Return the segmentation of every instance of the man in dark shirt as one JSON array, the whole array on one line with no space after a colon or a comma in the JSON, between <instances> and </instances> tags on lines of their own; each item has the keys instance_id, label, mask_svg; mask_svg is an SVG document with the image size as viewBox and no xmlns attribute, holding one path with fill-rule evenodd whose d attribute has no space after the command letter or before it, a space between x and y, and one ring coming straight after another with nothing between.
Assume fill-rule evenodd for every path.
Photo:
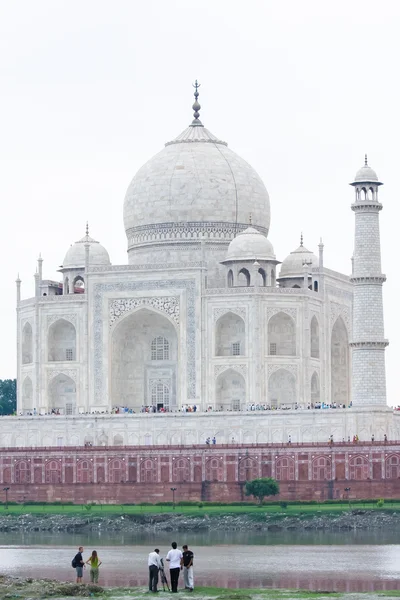
<instances>
[{"instance_id":1,"label":"man in dark shirt","mask_svg":"<svg viewBox=\"0 0 400 600\"><path fill-rule=\"evenodd\" d=\"M76 573L76 583L82 583L83 571L84 563L82 555L83 549L84 551L83 547L79 547L78 549L78 553L76 554L74 559L75 563Z\"/></svg>"},{"instance_id":2,"label":"man in dark shirt","mask_svg":"<svg viewBox=\"0 0 400 600\"><path fill-rule=\"evenodd\" d=\"M188 549L188 545L182 545L183 551L182 561L184 580L185 589L187 589L192 593L194 588L193 563L194 555L192 551Z\"/></svg>"}]
</instances>

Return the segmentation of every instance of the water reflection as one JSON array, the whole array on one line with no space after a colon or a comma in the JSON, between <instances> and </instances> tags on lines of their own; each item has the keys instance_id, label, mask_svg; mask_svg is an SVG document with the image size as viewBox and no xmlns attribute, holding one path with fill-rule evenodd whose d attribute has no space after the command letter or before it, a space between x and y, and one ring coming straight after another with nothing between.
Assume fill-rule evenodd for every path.
<instances>
[{"instance_id":1,"label":"water reflection","mask_svg":"<svg viewBox=\"0 0 400 600\"><path fill-rule=\"evenodd\" d=\"M388 530L373 529L369 530L332 531L316 530L292 530L267 532L255 531L219 531L213 530L207 531L179 532L156 532L152 530L145 532L132 533L116 532L103 532L99 531L82 534L78 533L54 532L2 532L1 539L3 545L27 545L74 546L83 543L87 545L111 546L169 544L174 536L178 538L185 544L185 539L193 545L205 546L225 544L230 545L367 545L382 545L395 544L399 543L400 527Z\"/></svg>"}]
</instances>

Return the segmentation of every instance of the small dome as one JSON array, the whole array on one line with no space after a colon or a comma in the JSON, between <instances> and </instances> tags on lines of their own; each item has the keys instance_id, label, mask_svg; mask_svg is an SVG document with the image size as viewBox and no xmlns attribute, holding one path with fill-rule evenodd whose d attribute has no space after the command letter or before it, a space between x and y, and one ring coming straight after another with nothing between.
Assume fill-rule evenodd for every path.
<instances>
[{"instance_id":1,"label":"small dome","mask_svg":"<svg viewBox=\"0 0 400 600\"><path fill-rule=\"evenodd\" d=\"M65 256L62 267L63 269L72 268L85 268L85 245L87 242L90 246L89 251L89 264L93 266L106 266L111 264L108 252L99 242L90 237L87 233L84 237L73 244L68 250Z\"/></svg>"},{"instance_id":2,"label":"small dome","mask_svg":"<svg viewBox=\"0 0 400 600\"><path fill-rule=\"evenodd\" d=\"M380 184L378 177L376 173L368 164L367 159L367 155L365 155L365 162L363 166L357 172L353 184L354 185L358 183L372 183L374 182Z\"/></svg>"},{"instance_id":3,"label":"small dome","mask_svg":"<svg viewBox=\"0 0 400 600\"><path fill-rule=\"evenodd\" d=\"M355 182L363 182L367 183L372 182L378 182L378 178L376 173L372 168L367 165L365 165L360 169L358 170L355 176Z\"/></svg>"},{"instance_id":4,"label":"small dome","mask_svg":"<svg viewBox=\"0 0 400 600\"><path fill-rule=\"evenodd\" d=\"M262 261L271 260L276 260L272 244L266 237L256 229L252 227L249 227L240 233L230 242L225 261L254 260Z\"/></svg>"},{"instance_id":5,"label":"small dome","mask_svg":"<svg viewBox=\"0 0 400 600\"><path fill-rule=\"evenodd\" d=\"M279 278L294 277L304 277L304 269L303 267L304 263L311 263L309 268L317 267L319 263L317 256L306 248L302 244L287 256L282 263Z\"/></svg>"}]
</instances>

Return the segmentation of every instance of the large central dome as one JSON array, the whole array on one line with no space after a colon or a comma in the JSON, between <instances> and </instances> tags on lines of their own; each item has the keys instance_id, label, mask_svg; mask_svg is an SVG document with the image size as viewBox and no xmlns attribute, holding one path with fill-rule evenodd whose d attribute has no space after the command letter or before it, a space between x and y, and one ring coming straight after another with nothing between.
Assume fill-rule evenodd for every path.
<instances>
[{"instance_id":1,"label":"large central dome","mask_svg":"<svg viewBox=\"0 0 400 600\"><path fill-rule=\"evenodd\" d=\"M227 245L236 234L246 228L251 214L253 226L265 234L269 233L270 209L268 193L262 181L253 168L204 127L198 117L200 106L197 101L198 92L196 88L195 118L191 125L141 168L135 176L127 191L124 204L124 223L127 236L130 262L134 262L133 253L143 254L144 248L166 246L198 243L201 239Z\"/></svg>"}]
</instances>

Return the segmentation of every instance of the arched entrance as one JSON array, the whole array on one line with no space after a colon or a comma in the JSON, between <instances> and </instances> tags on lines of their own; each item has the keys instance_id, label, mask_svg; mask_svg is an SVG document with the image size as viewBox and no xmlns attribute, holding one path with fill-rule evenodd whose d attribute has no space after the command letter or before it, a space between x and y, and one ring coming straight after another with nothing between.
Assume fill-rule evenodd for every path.
<instances>
[{"instance_id":1,"label":"arched entrance","mask_svg":"<svg viewBox=\"0 0 400 600\"><path fill-rule=\"evenodd\" d=\"M215 408L218 410L232 410L236 411L240 410L246 399L245 381L243 376L233 369L228 369L219 375L216 381L216 393Z\"/></svg>"},{"instance_id":2,"label":"arched entrance","mask_svg":"<svg viewBox=\"0 0 400 600\"><path fill-rule=\"evenodd\" d=\"M331 342L331 403L343 404L347 405L349 401L349 346L347 330L342 318L338 317L332 329Z\"/></svg>"},{"instance_id":3,"label":"arched entrance","mask_svg":"<svg viewBox=\"0 0 400 600\"><path fill-rule=\"evenodd\" d=\"M33 409L33 386L31 378L28 376L23 380L22 393L22 407L24 412L31 412Z\"/></svg>"},{"instance_id":4,"label":"arched entrance","mask_svg":"<svg viewBox=\"0 0 400 600\"><path fill-rule=\"evenodd\" d=\"M274 372L270 377L268 383L268 401L271 408L288 407L293 407L297 401L296 392L296 378L289 370L282 368Z\"/></svg>"},{"instance_id":5,"label":"arched entrance","mask_svg":"<svg viewBox=\"0 0 400 600\"><path fill-rule=\"evenodd\" d=\"M62 414L70 415L76 413L76 383L68 376L63 374L59 374L51 380L49 384L48 394L49 404L49 409L52 410L58 411Z\"/></svg>"},{"instance_id":6,"label":"arched entrance","mask_svg":"<svg viewBox=\"0 0 400 600\"><path fill-rule=\"evenodd\" d=\"M172 410L177 407L178 394L177 389L178 341L175 327L168 318L150 309L143 308L134 312L120 321L113 330L111 342L112 346L111 352L112 356L111 397L113 406L124 406L139 411L144 406L149 406L156 410Z\"/></svg>"}]
</instances>

